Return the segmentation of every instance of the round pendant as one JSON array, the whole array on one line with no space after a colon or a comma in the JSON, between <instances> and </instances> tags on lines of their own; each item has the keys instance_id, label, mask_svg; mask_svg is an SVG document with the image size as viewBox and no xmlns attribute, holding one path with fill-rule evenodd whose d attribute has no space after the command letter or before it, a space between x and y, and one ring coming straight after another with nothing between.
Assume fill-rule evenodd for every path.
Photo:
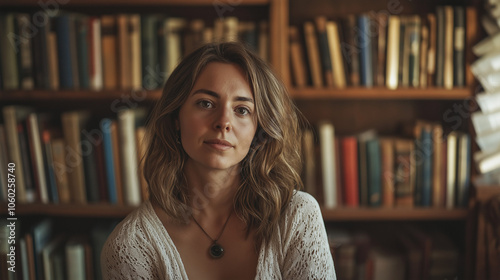
<instances>
[{"instance_id":1,"label":"round pendant","mask_svg":"<svg viewBox=\"0 0 500 280\"><path fill-rule=\"evenodd\" d=\"M214 243L209 249L209 253L212 258L217 259L221 258L224 254L224 248L218 244L216 243Z\"/></svg>"}]
</instances>

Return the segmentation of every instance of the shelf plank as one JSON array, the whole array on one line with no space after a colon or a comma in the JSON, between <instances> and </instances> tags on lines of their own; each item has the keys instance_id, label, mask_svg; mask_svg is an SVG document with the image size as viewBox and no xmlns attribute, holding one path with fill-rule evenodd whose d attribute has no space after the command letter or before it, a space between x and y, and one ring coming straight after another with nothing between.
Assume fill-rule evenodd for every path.
<instances>
[{"instance_id":1,"label":"shelf plank","mask_svg":"<svg viewBox=\"0 0 500 280\"><path fill-rule=\"evenodd\" d=\"M88 217L111 218L123 218L135 209L137 208L133 206L123 206L104 203L94 204L49 204L34 203L30 204L17 204L15 210L15 216L19 218L25 215L42 215L64 217ZM7 204L1 202L0 206L1 208L0 215L7 215Z\"/></svg>"},{"instance_id":2,"label":"shelf plank","mask_svg":"<svg viewBox=\"0 0 500 280\"><path fill-rule=\"evenodd\" d=\"M393 90L383 87L374 87L370 88L362 87L349 87L344 89L326 88L319 89L315 88L294 88L290 90L291 96L296 99L418 99L445 100L466 99L472 97L472 89L467 87L463 88L455 88L450 90L442 88L400 88Z\"/></svg>"},{"instance_id":3,"label":"shelf plank","mask_svg":"<svg viewBox=\"0 0 500 280\"><path fill-rule=\"evenodd\" d=\"M208 6L212 6L219 2L214 2L214 0L143 0L139 1L135 0L108 0L104 1L100 0L62 0L57 2L61 6L127 6L198 6L203 5ZM0 7L34 7L38 6L38 0L18 0L14 1L8 0L0 0ZM266 5L270 4L271 0L251 0L229 1L221 0L220 5L238 6L239 5Z\"/></svg>"},{"instance_id":4,"label":"shelf plank","mask_svg":"<svg viewBox=\"0 0 500 280\"><path fill-rule=\"evenodd\" d=\"M145 91L127 90L104 90L100 91L86 90L59 90L55 91L51 90L31 90L27 91L19 90L12 90L0 93L0 101L79 101L77 100L86 101L91 101L120 99L127 98L127 100L135 101L139 102L145 100L156 100L160 98L162 91L160 90Z\"/></svg>"},{"instance_id":5,"label":"shelf plank","mask_svg":"<svg viewBox=\"0 0 500 280\"><path fill-rule=\"evenodd\" d=\"M411 88L392 90L385 88L363 88L332 89L316 89L312 88L296 89L292 89L290 92L293 98L302 100L307 99L366 99L377 100L388 99L395 100L414 99L447 100L456 100L472 98L472 91L468 88L457 88L452 90L448 90L440 88L419 89ZM61 101L68 100L102 100L119 99L125 96L138 99L156 100L160 98L162 91L161 89L149 91L125 90L104 90L100 91L86 90L11 90L0 93L0 101L17 101L38 100L42 101L53 100L57 100Z\"/></svg>"},{"instance_id":6,"label":"shelf plank","mask_svg":"<svg viewBox=\"0 0 500 280\"><path fill-rule=\"evenodd\" d=\"M368 208L361 207L357 208L340 208L330 209L322 208L322 213L324 221L361 221L365 220L406 221L411 220L416 221L420 220L424 221L441 220L466 220L468 213L468 209L453 209L449 210L445 209L425 208ZM17 204L15 211L16 217L27 215L39 215L75 217L91 217L112 218L110 217L122 218L137 208L133 206L121 206L104 203L92 204L52 204L32 203L30 204ZM0 215L7 215L7 203L0 203Z\"/></svg>"},{"instance_id":7,"label":"shelf plank","mask_svg":"<svg viewBox=\"0 0 500 280\"><path fill-rule=\"evenodd\" d=\"M468 209L452 209L418 208L367 208L361 207L359 208L342 208L330 209L322 208L322 213L324 221L367 221L371 220L386 221L408 221L410 220L415 221L456 220L466 220L468 213Z\"/></svg>"}]
</instances>

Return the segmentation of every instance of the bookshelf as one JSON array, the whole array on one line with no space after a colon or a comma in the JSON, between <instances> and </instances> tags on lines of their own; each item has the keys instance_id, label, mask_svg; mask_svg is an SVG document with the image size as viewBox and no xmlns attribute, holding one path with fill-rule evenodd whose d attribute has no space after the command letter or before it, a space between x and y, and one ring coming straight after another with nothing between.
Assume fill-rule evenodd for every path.
<instances>
[{"instance_id":1,"label":"bookshelf","mask_svg":"<svg viewBox=\"0 0 500 280\"><path fill-rule=\"evenodd\" d=\"M457 105L462 105L475 96L476 83L448 89L431 85L425 88L403 87L392 89L379 85L369 87L348 85L344 88L324 87L311 87L310 82L304 87L296 87L291 72L289 39L288 34L290 25L302 26L305 21L312 21L320 14L332 19L338 19L350 14L359 14L371 11L402 15L433 13L437 5L456 5L473 6L480 10L480 0L443 1L414 1L356 0L349 1L333 0L249 0L227 1L199 0L112 0L108 1L86 0L57 1L59 10L76 11L91 15L127 13L164 13L190 19L201 18L210 23L217 15L215 4L227 9L224 15L232 15L245 20L267 20L269 25L269 61L282 77L298 107L313 125L323 120L331 121L335 126L335 133L339 135L352 135L367 129L375 129L384 136L398 133L400 123L422 118L434 121L443 121L443 113ZM474 209L470 207L448 209L428 207L402 208L398 207L390 208L346 207L340 206L333 209L322 207L323 218L328 225L347 224L354 227L369 222L380 222L398 224L403 222L428 223L438 227L442 224L450 225L457 230L462 267L460 279L470 279L475 267L471 261L474 257L473 230L475 226ZM139 103L147 107L161 96L161 90L134 91L129 89L93 90L88 89L54 90L35 89L31 90L5 90L0 92L0 103L7 105L29 105L43 110L53 110L60 112L70 109L93 108L99 115L110 116L114 114L110 108L111 102L136 94L141 96ZM37 202L28 204L18 204L16 210L17 217L46 216L56 218L90 218L94 219L123 218L133 210L134 206L118 206L105 203L87 204L42 204ZM0 0L0 10L10 12L35 12L41 9L36 0L7 1ZM473 60L468 43L465 50L466 69ZM465 117L458 128L470 132L468 121ZM0 216L6 216L7 205L1 203ZM470 25L479 29L479 23Z\"/></svg>"}]
</instances>

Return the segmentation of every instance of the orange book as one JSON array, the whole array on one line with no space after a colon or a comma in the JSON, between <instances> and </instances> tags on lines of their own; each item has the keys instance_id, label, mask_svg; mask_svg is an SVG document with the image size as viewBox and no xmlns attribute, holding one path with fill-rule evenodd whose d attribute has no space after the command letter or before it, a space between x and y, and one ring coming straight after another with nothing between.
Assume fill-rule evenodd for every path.
<instances>
[{"instance_id":1,"label":"orange book","mask_svg":"<svg viewBox=\"0 0 500 280\"><path fill-rule=\"evenodd\" d=\"M118 44L118 48L119 66L118 70L119 74L119 84L121 89L127 89L131 88L132 75L131 66L131 60L132 56L131 51L131 38L129 30L132 30L129 20L129 16L125 14L118 14L117 17L118 36L117 40Z\"/></svg>"},{"instance_id":2,"label":"orange book","mask_svg":"<svg viewBox=\"0 0 500 280\"><path fill-rule=\"evenodd\" d=\"M118 54L117 41L117 25L115 16L107 15L101 17L101 34L102 54L104 82L104 89L117 89L118 85L118 72L117 65L118 59L117 52Z\"/></svg>"},{"instance_id":3,"label":"orange book","mask_svg":"<svg viewBox=\"0 0 500 280\"><path fill-rule=\"evenodd\" d=\"M352 206L356 207L359 206L359 194L358 171L358 155L357 138L353 136L349 136L340 139L341 145L342 176L342 184L344 201L344 205L348 206Z\"/></svg>"},{"instance_id":4,"label":"orange book","mask_svg":"<svg viewBox=\"0 0 500 280\"><path fill-rule=\"evenodd\" d=\"M318 88L323 86L321 70L320 58L319 53L319 48L316 33L313 22L304 22L304 31L306 44L306 48L308 57L310 74L311 74L312 82L313 87Z\"/></svg>"},{"instance_id":5,"label":"orange book","mask_svg":"<svg viewBox=\"0 0 500 280\"><path fill-rule=\"evenodd\" d=\"M300 42L298 29L294 26L290 26L289 30L290 50L291 62L293 79L296 87L305 87L307 83L306 65L304 59L302 46Z\"/></svg>"}]
</instances>

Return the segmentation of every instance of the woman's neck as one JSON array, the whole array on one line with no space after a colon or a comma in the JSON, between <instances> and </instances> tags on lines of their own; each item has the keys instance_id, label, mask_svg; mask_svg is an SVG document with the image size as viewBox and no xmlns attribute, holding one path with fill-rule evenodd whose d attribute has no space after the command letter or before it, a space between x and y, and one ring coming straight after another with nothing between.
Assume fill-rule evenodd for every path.
<instances>
[{"instance_id":1,"label":"woman's neck","mask_svg":"<svg viewBox=\"0 0 500 280\"><path fill-rule=\"evenodd\" d=\"M241 182L241 175L237 172L233 172L230 170L216 170L203 168L194 164L186 163L184 171L187 181L187 185L190 197L190 201L194 216L202 217L209 217L212 219L217 219L226 218L233 209L233 201L237 190Z\"/></svg>"}]
</instances>

